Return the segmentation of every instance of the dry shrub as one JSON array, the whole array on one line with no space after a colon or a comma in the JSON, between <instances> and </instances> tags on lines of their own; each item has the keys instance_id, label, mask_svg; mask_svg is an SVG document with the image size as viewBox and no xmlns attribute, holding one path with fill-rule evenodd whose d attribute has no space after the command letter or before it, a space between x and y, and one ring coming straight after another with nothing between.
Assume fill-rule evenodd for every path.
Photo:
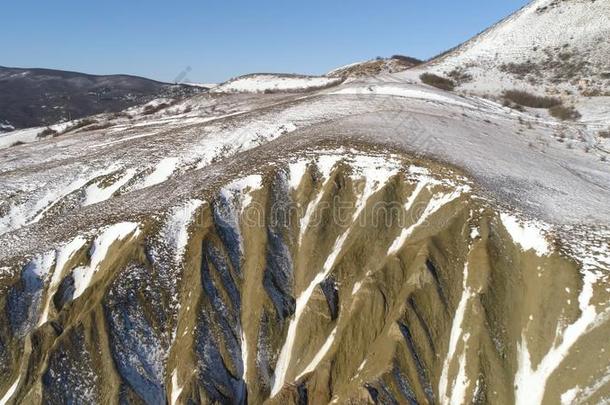
<instances>
[{"instance_id":1,"label":"dry shrub","mask_svg":"<svg viewBox=\"0 0 610 405\"><path fill-rule=\"evenodd\" d=\"M549 112L552 116L561 120L575 120L580 119L581 115L574 107L570 106L557 105L549 109Z\"/></svg>"},{"instance_id":2,"label":"dry shrub","mask_svg":"<svg viewBox=\"0 0 610 405\"><path fill-rule=\"evenodd\" d=\"M39 138L41 138L49 136L53 136L57 134L57 131L50 128L51 127L47 127L36 136Z\"/></svg>"},{"instance_id":3,"label":"dry shrub","mask_svg":"<svg viewBox=\"0 0 610 405\"><path fill-rule=\"evenodd\" d=\"M524 91L518 90L510 90L504 92L504 99L511 101L519 105L532 108L544 108L546 109L558 106L562 104L561 100L557 98L540 96L535 95Z\"/></svg>"},{"instance_id":4,"label":"dry shrub","mask_svg":"<svg viewBox=\"0 0 610 405\"><path fill-rule=\"evenodd\" d=\"M450 91L454 90L456 84L452 80L433 74L429 73L425 73L420 76L420 80L424 83L443 90Z\"/></svg>"}]
</instances>

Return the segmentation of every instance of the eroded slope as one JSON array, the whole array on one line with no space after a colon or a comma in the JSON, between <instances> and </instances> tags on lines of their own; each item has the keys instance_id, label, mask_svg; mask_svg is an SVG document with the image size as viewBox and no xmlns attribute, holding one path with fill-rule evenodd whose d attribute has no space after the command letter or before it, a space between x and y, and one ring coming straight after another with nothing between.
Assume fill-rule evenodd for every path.
<instances>
[{"instance_id":1,"label":"eroded slope","mask_svg":"<svg viewBox=\"0 0 610 405\"><path fill-rule=\"evenodd\" d=\"M119 218L98 229L83 229L55 247L24 260L8 260L0 282L0 303L3 307L0 333L1 387L5 400L16 402L50 402L243 403L338 403L361 402L396 403L557 403L560 399L596 403L610 394L606 376L610 361L608 347L608 234L600 231L587 249L558 239L552 226L524 219L479 195L477 186L452 169L398 155L350 150L334 150L303 153L288 160L265 163L153 215Z\"/></svg>"}]
</instances>

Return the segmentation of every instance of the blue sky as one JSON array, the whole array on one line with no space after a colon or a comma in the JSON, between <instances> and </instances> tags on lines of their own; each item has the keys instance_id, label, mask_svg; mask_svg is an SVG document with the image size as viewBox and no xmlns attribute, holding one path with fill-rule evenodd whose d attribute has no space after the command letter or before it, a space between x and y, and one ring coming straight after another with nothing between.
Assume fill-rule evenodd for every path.
<instances>
[{"instance_id":1,"label":"blue sky","mask_svg":"<svg viewBox=\"0 0 610 405\"><path fill-rule=\"evenodd\" d=\"M188 80L200 82L218 82L237 75L255 72L282 72L320 74L338 66L379 56L402 54L425 59L464 41L529 2L525 0L391 0L366 1L312 0L234 0L165 2L154 0L93 1L85 0L22 0L3 3L0 29L0 66L45 67L99 74L124 73L144 76L164 81L172 81L189 67Z\"/></svg>"}]
</instances>

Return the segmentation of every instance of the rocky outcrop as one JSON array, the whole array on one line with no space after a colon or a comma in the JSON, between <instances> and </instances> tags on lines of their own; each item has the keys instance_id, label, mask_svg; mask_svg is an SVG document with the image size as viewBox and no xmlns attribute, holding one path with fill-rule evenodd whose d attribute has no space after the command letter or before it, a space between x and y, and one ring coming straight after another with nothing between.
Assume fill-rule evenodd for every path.
<instances>
[{"instance_id":1,"label":"rocky outcrop","mask_svg":"<svg viewBox=\"0 0 610 405\"><path fill-rule=\"evenodd\" d=\"M523 219L477 194L477 187L453 169L396 155L359 151L348 154L323 151L282 164L265 166L157 215L113 223L84 235L76 235L58 247L10 267L0 280L0 392L8 403L471 403L557 403L571 398L594 404L609 394L604 378L610 358L607 348L607 290L601 286L602 261L580 263L565 252L550 227Z\"/></svg>"}]
</instances>

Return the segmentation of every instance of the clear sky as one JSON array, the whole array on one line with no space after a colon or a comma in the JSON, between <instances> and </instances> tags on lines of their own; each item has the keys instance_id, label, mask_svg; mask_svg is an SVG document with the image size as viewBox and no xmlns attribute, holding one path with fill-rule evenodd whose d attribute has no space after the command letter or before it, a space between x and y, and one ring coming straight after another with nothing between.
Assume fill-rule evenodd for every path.
<instances>
[{"instance_id":1,"label":"clear sky","mask_svg":"<svg viewBox=\"0 0 610 405\"><path fill-rule=\"evenodd\" d=\"M144 76L164 81L172 81L187 69L187 80L199 82L220 82L237 75L256 72L279 72L321 74L335 67L380 56L400 54L426 59L460 43L526 4L528 0L341 0L187 0L183 1L131 0L19 0L3 2L0 29L0 65L22 67L45 67L99 74L124 73Z\"/></svg>"}]
</instances>

